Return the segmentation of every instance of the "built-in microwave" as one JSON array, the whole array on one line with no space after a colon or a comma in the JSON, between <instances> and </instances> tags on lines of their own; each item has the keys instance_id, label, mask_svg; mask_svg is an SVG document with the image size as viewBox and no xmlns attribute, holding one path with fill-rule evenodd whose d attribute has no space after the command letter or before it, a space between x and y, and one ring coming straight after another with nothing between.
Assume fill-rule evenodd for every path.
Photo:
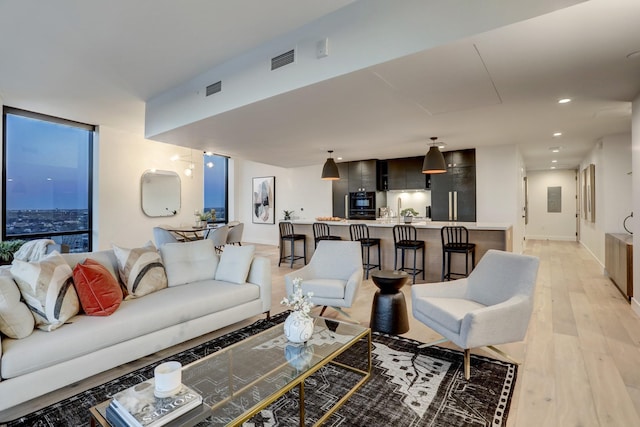
<instances>
[{"instance_id":1,"label":"built-in microwave","mask_svg":"<svg viewBox=\"0 0 640 427\"><path fill-rule=\"evenodd\" d=\"M349 218L356 219L354 218L363 219L375 219L376 215L376 192L351 192L349 199Z\"/></svg>"}]
</instances>

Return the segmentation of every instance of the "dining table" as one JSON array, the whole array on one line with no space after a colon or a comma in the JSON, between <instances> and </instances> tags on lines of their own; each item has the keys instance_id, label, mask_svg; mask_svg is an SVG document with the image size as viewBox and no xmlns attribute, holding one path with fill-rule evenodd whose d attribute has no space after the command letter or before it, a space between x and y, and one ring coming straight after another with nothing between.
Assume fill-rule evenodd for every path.
<instances>
[{"instance_id":1,"label":"dining table","mask_svg":"<svg viewBox=\"0 0 640 427\"><path fill-rule=\"evenodd\" d=\"M177 235L183 241L190 241L206 239L210 231L225 225L229 226L230 229L236 224L213 223L215 224L195 225L191 226L187 225L173 226L163 226L164 229Z\"/></svg>"}]
</instances>

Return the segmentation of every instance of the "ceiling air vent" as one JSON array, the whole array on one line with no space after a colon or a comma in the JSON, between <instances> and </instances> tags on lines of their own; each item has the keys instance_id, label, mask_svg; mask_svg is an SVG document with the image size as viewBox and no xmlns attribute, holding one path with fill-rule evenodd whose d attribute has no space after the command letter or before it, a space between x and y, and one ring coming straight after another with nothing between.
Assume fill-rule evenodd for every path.
<instances>
[{"instance_id":1,"label":"ceiling air vent","mask_svg":"<svg viewBox=\"0 0 640 427\"><path fill-rule=\"evenodd\" d=\"M221 81L219 81L217 82L212 84L206 87L206 96L209 96L213 94L217 93L221 91L221 85L222 85Z\"/></svg>"},{"instance_id":2,"label":"ceiling air vent","mask_svg":"<svg viewBox=\"0 0 640 427\"><path fill-rule=\"evenodd\" d=\"M277 56L271 59L271 69L272 71L294 62L295 56L295 51L294 49Z\"/></svg>"}]
</instances>

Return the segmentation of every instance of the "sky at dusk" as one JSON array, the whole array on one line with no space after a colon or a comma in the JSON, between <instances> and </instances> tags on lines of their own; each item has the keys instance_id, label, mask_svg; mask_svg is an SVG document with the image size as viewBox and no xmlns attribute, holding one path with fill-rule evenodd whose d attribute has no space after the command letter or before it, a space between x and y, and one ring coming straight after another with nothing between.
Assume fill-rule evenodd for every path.
<instances>
[{"instance_id":1,"label":"sky at dusk","mask_svg":"<svg viewBox=\"0 0 640 427\"><path fill-rule=\"evenodd\" d=\"M10 114L6 114L6 129L6 169L7 173L6 190L7 210L40 209L86 209L88 205L87 195L88 185L89 138L91 133L87 130Z\"/></svg>"}]
</instances>

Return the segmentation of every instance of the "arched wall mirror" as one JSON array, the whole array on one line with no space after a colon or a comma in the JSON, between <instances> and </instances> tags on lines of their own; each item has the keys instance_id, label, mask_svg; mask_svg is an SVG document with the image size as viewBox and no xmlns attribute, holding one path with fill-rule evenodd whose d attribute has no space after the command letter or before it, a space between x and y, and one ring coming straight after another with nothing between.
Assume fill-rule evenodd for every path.
<instances>
[{"instance_id":1,"label":"arched wall mirror","mask_svg":"<svg viewBox=\"0 0 640 427\"><path fill-rule=\"evenodd\" d=\"M176 215L180 209L181 197L181 183L179 175L173 171L151 170L146 170L141 177L141 204L144 214L150 217L163 217Z\"/></svg>"}]
</instances>

